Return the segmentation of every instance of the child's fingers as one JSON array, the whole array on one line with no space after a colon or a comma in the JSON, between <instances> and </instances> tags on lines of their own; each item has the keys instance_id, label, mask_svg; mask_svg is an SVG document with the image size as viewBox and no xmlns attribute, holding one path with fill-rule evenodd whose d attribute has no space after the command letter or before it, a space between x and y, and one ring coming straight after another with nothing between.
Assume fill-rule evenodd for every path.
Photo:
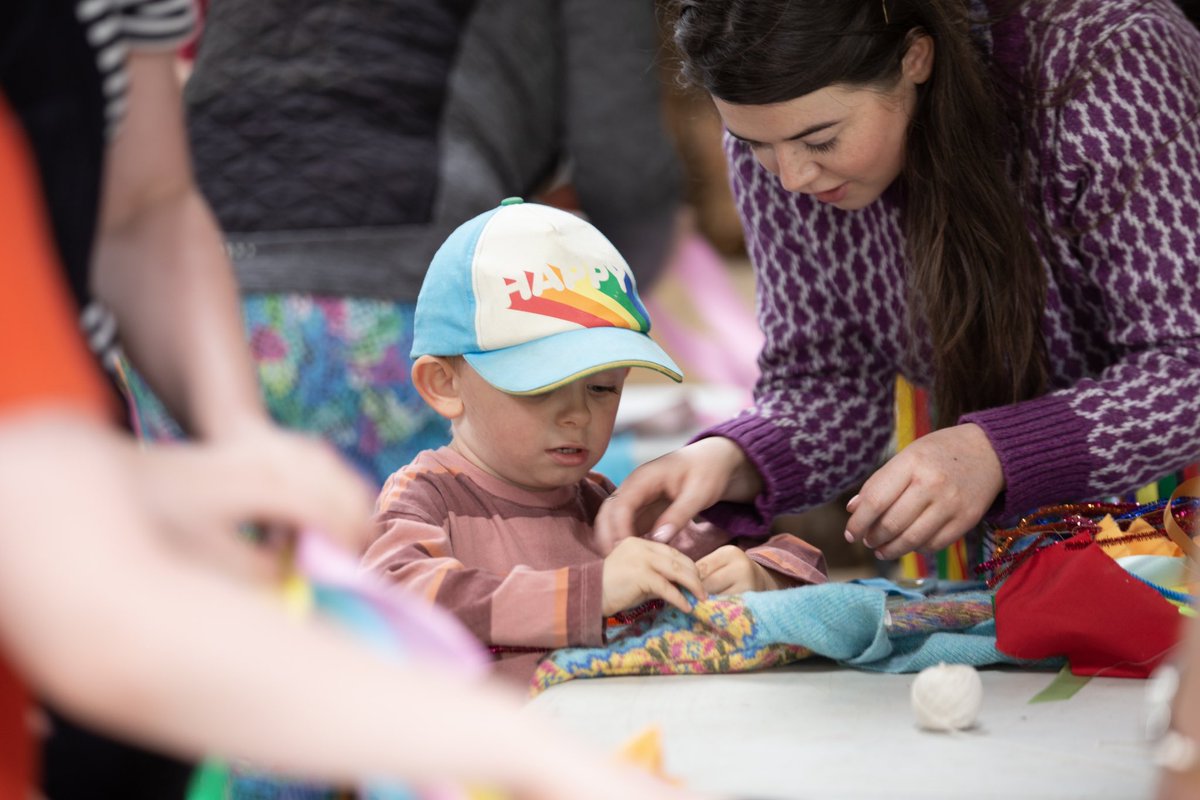
<instances>
[{"instance_id":1,"label":"child's fingers","mask_svg":"<svg viewBox=\"0 0 1200 800\"><path fill-rule=\"evenodd\" d=\"M709 594L716 595L729 594L734 587L736 580L735 571L726 566L722 566L713 570L704 580L704 587Z\"/></svg>"},{"instance_id":2,"label":"child's fingers","mask_svg":"<svg viewBox=\"0 0 1200 800\"><path fill-rule=\"evenodd\" d=\"M658 574L652 574L650 581L650 589L652 593L671 605L686 613L691 613L692 607L686 598L671 581Z\"/></svg>"},{"instance_id":3,"label":"child's fingers","mask_svg":"<svg viewBox=\"0 0 1200 800\"><path fill-rule=\"evenodd\" d=\"M697 570L696 564L678 551L668 547L669 554L657 554L651 563L653 569L672 583L677 584L688 590L698 599L706 599L707 595Z\"/></svg>"},{"instance_id":4,"label":"child's fingers","mask_svg":"<svg viewBox=\"0 0 1200 800\"><path fill-rule=\"evenodd\" d=\"M721 566L730 562L740 550L740 549L732 545L724 545L711 552L699 559L695 562L698 569L702 575L707 571L712 572Z\"/></svg>"}]
</instances>

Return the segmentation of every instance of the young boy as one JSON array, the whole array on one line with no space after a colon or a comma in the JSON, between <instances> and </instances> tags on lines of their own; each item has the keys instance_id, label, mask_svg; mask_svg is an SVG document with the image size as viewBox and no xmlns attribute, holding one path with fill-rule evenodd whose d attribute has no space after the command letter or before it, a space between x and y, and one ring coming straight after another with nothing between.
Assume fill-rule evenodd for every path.
<instances>
[{"instance_id":1,"label":"young boy","mask_svg":"<svg viewBox=\"0 0 1200 800\"><path fill-rule=\"evenodd\" d=\"M425 452L386 481L376 507L378 538L364 555L364 565L452 610L483 641L501 655L501 673L525 680L544 651L565 646L602 645L606 617L657 597L687 612L691 606L679 586L696 596L782 588L826 580L822 553L791 534L763 541L739 542L709 524L693 524L664 543L642 538L625 539L606 557L593 538L592 522L601 503L615 490L611 481L591 471L609 444L623 384L630 367L648 367L680 382L679 367L648 337L650 323L625 260L598 230L572 214L513 198L457 228L435 255L417 300L412 382L431 407L452 422L450 446Z\"/></svg>"}]
</instances>

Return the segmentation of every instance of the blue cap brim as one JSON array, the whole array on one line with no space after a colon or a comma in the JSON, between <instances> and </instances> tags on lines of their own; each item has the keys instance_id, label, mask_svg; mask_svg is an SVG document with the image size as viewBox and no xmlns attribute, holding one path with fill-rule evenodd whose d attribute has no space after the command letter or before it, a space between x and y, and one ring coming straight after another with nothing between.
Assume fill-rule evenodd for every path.
<instances>
[{"instance_id":1,"label":"blue cap brim","mask_svg":"<svg viewBox=\"0 0 1200 800\"><path fill-rule=\"evenodd\" d=\"M677 382L683 381L682 372L672 359L646 334L623 328L604 327L573 330L498 350L464 354L465 359L483 379L496 388L510 394L538 394L551 391L576 379L608 369L627 367L642 367L657 371Z\"/></svg>"}]
</instances>

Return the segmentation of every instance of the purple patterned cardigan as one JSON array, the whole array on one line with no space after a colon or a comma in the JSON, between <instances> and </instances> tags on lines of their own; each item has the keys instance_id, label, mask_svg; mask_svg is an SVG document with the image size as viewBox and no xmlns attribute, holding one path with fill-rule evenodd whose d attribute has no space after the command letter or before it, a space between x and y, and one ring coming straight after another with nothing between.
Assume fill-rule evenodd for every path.
<instances>
[{"instance_id":1,"label":"purple patterned cardigan","mask_svg":"<svg viewBox=\"0 0 1200 800\"><path fill-rule=\"evenodd\" d=\"M1038 399L968 414L986 432L1002 462L1006 486L992 516L1006 517L1045 503L1075 501L1129 490L1190 463L1200 452L1200 35L1169 0L1052 0L1038 23L1018 15L994 26L990 37L994 70L1043 91L1072 82L1066 98L1055 104L1024 113L1025 158L1039 199L1029 210L1053 232L1041 248L1049 285L1042 325L1048 349L1052 390ZM861 211L844 211L783 190L743 144L726 137L731 179L756 273L758 318L766 337L754 407L702 434L726 436L739 444L764 477L765 489L754 505L720 504L706 516L739 534L760 533L775 515L823 503L873 469L891 437L896 373L926 387L932 376L929 362L910 355L898 193L889 192Z\"/></svg>"}]
</instances>

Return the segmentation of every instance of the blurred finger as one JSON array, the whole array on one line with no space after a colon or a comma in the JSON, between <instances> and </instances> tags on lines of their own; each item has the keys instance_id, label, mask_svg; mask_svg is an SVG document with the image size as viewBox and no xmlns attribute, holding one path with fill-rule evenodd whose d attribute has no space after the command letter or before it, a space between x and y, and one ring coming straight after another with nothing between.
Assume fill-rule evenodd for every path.
<instances>
[{"instance_id":1,"label":"blurred finger","mask_svg":"<svg viewBox=\"0 0 1200 800\"><path fill-rule=\"evenodd\" d=\"M290 452L293 461L271 471L271 485L269 491L260 481L237 481L241 488L236 501L241 507L239 518L258 521L270 526L283 527L293 532L308 528L318 530L356 555L365 550L373 535L371 520L374 493L363 479L328 449L307 444Z\"/></svg>"},{"instance_id":2,"label":"blurred finger","mask_svg":"<svg viewBox=\"0 0 1200 800\"><path fill-rule=\"evenodd\" d=\"M257 583L269 583L278 581L283 575L285 566L280 553L276 550L258 545L241 534L222 530L210 530L205 536L180 538L176 541L186 550L210 566L237 578Z\"/></svg>"}]
</instances>

